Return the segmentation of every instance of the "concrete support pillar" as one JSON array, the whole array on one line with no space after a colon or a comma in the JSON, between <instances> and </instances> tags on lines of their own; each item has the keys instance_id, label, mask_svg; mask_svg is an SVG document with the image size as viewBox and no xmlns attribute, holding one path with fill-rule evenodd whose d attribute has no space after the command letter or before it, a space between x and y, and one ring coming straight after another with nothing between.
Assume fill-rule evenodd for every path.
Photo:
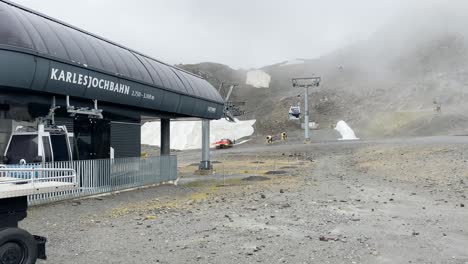
<instances>
[{"instance_id":1,"label":"concrete support pillar","mask_svg":"<svg viewBox=\"0 0 468 264\"><path fill-rule=\"evenodd\" d=\"M212 165L210 159L210 121L208 120L202 120L202 160L200 163L199 169L202 170L212 170Z\"/></svg>"},{"instance_id":2,"label":"concrete support pillar","mask_svg":"<svg viewBox=\"0 0 468 264\"><path fill-rule=\"evenodd\" d=\"M309 113L308 96L308 88L306 88L305 91L305 105L304 107L305 111L304 122L305 136L305 140L306 142L310 141L309 130Z\"/></svg>"},{"instance_id":3,"label":"concrete support pillar","mask_svg":"<svg viewBox=\"0 0 468 264\"><path fill-rule=\"evenodd\" d=\"M170 155L170 119L161 119L161 144L160 155L162 156L166 156Z\"/></svg>"}]
</instances>

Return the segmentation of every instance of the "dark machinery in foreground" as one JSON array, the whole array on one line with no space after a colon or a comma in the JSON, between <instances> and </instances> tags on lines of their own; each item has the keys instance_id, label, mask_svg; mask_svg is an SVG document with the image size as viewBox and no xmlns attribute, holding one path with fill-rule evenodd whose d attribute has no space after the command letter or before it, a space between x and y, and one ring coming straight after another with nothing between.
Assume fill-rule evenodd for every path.
<instances>
[{"instance_id":1,"label":"dark machinery in foreground","mask_svg":"<svg viewBox=\"0 0 468 264\"><path fill-rule=\"evenodd\" d=\"M0 263L5 264L35 264L37 259L46 259L45 245L47 241L46 237L35 236L26 231L18 227L18 223L27 217L28 200L28 196L42 194L59 191L72 191L77 187L76 180L76 172L72 169L50 169L38 168L28 165L29 167L23 166L15 168L7 168L4 164L0 169Z\"/></svg>"}]
</instances>

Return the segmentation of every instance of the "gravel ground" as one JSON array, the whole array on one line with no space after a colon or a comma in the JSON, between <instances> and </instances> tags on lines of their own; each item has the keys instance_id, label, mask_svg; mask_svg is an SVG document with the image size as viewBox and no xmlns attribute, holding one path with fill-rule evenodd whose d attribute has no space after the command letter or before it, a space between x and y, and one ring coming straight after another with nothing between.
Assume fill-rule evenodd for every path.
<instances>
[{"instance_id":1,"label":"gravel ground","mask_svg":"<svg viewBox=\"0 0 468 264\"><path fill-rule=\"evenodd\" d=\"M32 208L22 227L34 233L49 237L47 263L291 263L468 263L468 213L466 196L468 192L468 138L448 138L339 143L319 143L307 145L281 144L273 146L249 145L226 151L216 151L213 156L229 168L230 163L244 162L246 171L234 173L222 181L215 177L200 178L190 177L182 179L180 185L149 188L97 198L66 202ZM252 161L260 161L265 164L288 161L289 166L280 168L287 173L278 175L258 171L258 175L252 175ZM184 153L183 171L197 158Z\"/></svg>"}]
</instances>

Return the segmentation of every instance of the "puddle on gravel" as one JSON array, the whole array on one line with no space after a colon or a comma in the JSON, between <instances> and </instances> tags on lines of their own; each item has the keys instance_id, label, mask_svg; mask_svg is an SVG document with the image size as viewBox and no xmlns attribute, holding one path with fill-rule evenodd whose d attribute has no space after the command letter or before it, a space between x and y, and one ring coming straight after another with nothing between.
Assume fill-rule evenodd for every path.
<instances>
[{"instance_id":1,"label":"puddle on gravel","mask_svg":"<svg viewBox=\"0 0 468 264\"><path fill-rule=\"evenodd\" d=\"M246 181L266 181L270 180L270 178L261 176L251 176L244 178L241 180Z\"/></svg>"},{"instance_id":2,"label":"puddle on gravel","mask_svg":"<svg viewBox=\"0 0 468 264\"><path fill-rule=\"evenodd\" d=\"M264 174L269 175L280 175L285 174L288 172L284 171L268 171Z\"/></svg>"},{"instance_id":3,"label":"puddle on gravel","mask_svg":"<svg viewBox=\"0 0 468 264\"><path fill-rule=\"evenodd\" d=\"M298 167L296 166L286 166L284 167L279 168L281 169L294 169Z\"/></svg>"}]
</instances>

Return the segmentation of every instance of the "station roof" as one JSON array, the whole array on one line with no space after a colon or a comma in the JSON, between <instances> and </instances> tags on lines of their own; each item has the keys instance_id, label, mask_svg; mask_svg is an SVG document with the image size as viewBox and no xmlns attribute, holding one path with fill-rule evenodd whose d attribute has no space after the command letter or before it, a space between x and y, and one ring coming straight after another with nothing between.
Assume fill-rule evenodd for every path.
<instances>
[{"instance_id":1,"label":"station roof","mask_svg":"<svg viewBox=\"0 0 468 264\"><path fill-rule=\"evenodd\" d=\"M45 92L72 95L146 108L166 112L172 112L183 115L207 118L221 118L223 101L217 90L201 77L159 61L148 56L39 13L4 0L0 0L0 49L9 52L0 59L12 59L12 52L32 55L50 61L45 63L36 62L35 75L31 77L30 89L38 89ZM43 72L47 72L47 82L40 82L37 75ZM0 85L11 86L4 80L0 80ZM86 92L90 88L95 88L97 92ZM73 91L67 91L70 86L75 87ZM0 71L7 66L0 64ZM47 70L40 68L49 66ZM127 95L129 100L124 100Z\"/></svg>"}]
</instances>

